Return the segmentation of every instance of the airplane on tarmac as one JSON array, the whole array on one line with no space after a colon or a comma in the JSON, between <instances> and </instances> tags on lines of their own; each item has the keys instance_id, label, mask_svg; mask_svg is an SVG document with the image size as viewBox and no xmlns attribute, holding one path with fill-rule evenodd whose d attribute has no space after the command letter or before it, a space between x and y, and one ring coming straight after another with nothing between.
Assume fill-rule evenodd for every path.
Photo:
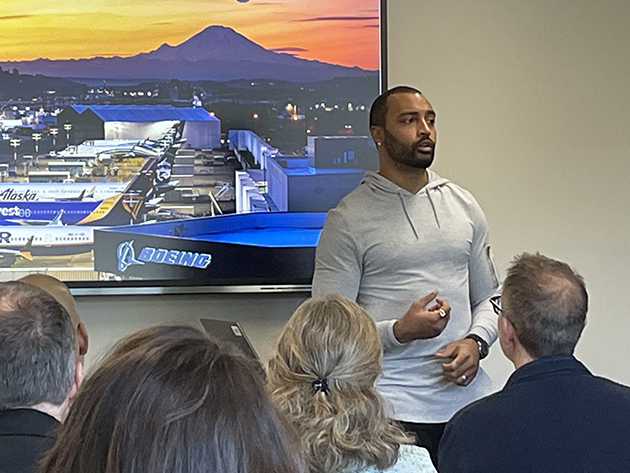
<instances>
[{"instance_id":1,"label":"airplane on tarmac","mask_svg":"<svg viewBox=\"0 0 630 473\"><path fill-rule=\"evenodd\" d=\"M71 226L62 226L0 226L0 267L11 267L20 257L32 261L34 256L70 255L91 251L93 244L93 227Z\"/></svg>"},{"instance_id":2,"label":"airplane on tarmac","mask_svg":"<svg viewBox=\"0 0 630 473\"><path fill-rule=\"evenodd\" d=\"M88 215L76 222L77 226L109 226L131 224L139 222L148 209L152 209L161 199L157 194L177 184L165 183L161 186L157 177L160 173L160 165L173 165L168 161L174 157L174 152L158 157L148 159L126 189L122 192L104 199L98 203ZM70 206L81 204L78 202L70 202Z\"/></svg>"},{"instance_id":3,"label":"airplane on tarmac","mask_svg":"<svg viewBox=\"0 0 630 473\"><path fill-rule=\"evenodd\" d=\"M95 227L130 224L138 222L145 213L145 201L153 192L158 165L163 157L148 159L125 191L105 199L96 205L90 214L75 225L0 225L0 267L10 267L21 257L32 260L34 256L49 256L78 254L90 251L93 247L94 239L93 231ZM71 204L75 206L81 202L67 202L63 205Z\"/></svg>"},{"instance_id":4,"label":"airplane on tarmac","mask_svg":"<svg viewBox=\"0 0 630 473\"><path fill-rule=\"evenodd\" d=\"M24 201L32 202L39 201L59 201L92 200L99 201L123 192L131 182L93 182L39 183L13 182L11 183L0 183L0 203ZM180 122L167 132L158 143L162 147L162 142L169 145L161 148L153 148L154 154L147 157L152 158L163 156L174 148L180 147L185 141L182 137L184 122ZM175 187L178 183L170 183L171 187L167 186L160 191L164 192Z\"/></svg>"},{"instance_id":5,"label":"airplane on tarmac","mask_svg":"<svg viewBox=\"0 0 630 473\"><path fill-rule=\"evenodd\" d=\"M129 182L124 190L97 202L81 201L61 201L56 204L60 206L57 216L48 225L3 225L0 220L0 267L10 267L20 258L32 260L34 256L55 255L69 255L87 252L92 249L94 241L93 228L98 227L136 223L145 215L146 211L155 208L155 202L161 198L156 196L177 184L170 181L171 171L176 149L182 142L176 142L160 156L147 159L133 180ZM88 215L80 219L76 225L61 225L61 218L71 209L83 203L94 206ZM38 202L31 200L26 203L35 204Z\"/></svg>"},{"instance_id":6,"label":"airplane on tarmac","mask_svg":"<svg viewBox=\"0 0 630 473\"><path fill-rule=\"evenodd\" d=\"M0 267L9 267L15 263L19 257L32 261L33 257L30 251L32 247L32 243L35 237L31 236L26 243L19 249L4 248L0 248Z\"/></svg>"},{"instance_id":7,"label":"airplane on tarmac","mask_svg":"<svg viewBox=\"0 0 630 473\"><path fill-rule=\"evenodd\" d=\"M95 182L79 183L75 182L61 183L38 183L16 182L14 183L0 183L0 202L9 202L14 203L20 201L24 202L49 201L65 201L89 198L100 200L120 192L130 183L128 182Z\"/></svg>"},{"instance_id":8,"label":"airplane on tarmac","mask_svg":"<svg viewBox=\"0 0 630 473\"><path fill-rule=\"evenodd\" d=\"M65 224L60 220L64 214L64 210L55 209L59 212L51 219L49 218L42 219L32 218L25 219L19 218L8 218L4 221L3 217L12 215L17 217L21 215L28 215L31 217L31 209L29 208L24 209L18 206L11 208L4 208L0 202L0 226L15 225L61 225ZM48 214L43 216L48 217Z\"/></svg>"},{"instance_id":9,"label":"airplane on tarmac","mask_svg":"<svg viewBox=\"0 0 630 473\"><path fill-rule=\"evenodd\" d=\"M153 192L157 168L163 157L148 159L139 172L123 192L107 198L97 204L89 215L73 225L0 225L0 267L10 267L21 257L31 260L36 256L72 255L87 252L92 249L94 241L93 231L95 227L130 224L138 222L145 213L145 199ZM77 205L83 202L65 202L64 205ZM93 202L85 202L94 206Z\"/></svg>"},{"instance_id":10,"label":"airplane on tarmac","mask_svg":"<svg viewBox=\"0 0 630 473\"><path fill-rule=\"evenodd\" d=\"M179 182L170 180L176 145L168 149L162 156L148 159L143 166L125 188L114 194L99 200L26 201L0 202L0 225L42 225L71 224L97 226L119 225L138 222L146 212L155 208L163 199L160 194L173 189Z\"/></svg>"}]
</instances>

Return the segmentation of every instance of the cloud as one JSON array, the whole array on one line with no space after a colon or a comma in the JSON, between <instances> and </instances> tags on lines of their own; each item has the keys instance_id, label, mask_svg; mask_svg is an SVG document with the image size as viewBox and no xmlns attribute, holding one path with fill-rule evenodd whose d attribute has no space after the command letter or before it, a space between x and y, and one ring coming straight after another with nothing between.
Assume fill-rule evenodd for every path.
<instances>
[{"instance_id":1,"label":"cloud","mask_svg":"<svg viewBox=\"0 0 630 473\"><path fill-rule=\"evenodd\" d=\"M283 47L271 48L269 49L275 52L280 52L293 53L306 52L309 50L304 48L298 47L293 47L289 46L287 47Z\"/></svg>"},{"instance_id":2,"label":"cloud","mask_svg":"<svg viewBox=\"0 0 630 473\"><path fill-rule=\"evenodd\" d=\"M24 14L26 15L14 15L0 16L0 21L3 20L9 20L18 19L29 18L34 16L36 15L28 15Z\"/></svg>"},{"instance_id":3,"label":"cloud","mask_svg":"<svg viewBox=\"0 0 630 473\"><path fill-rule=\"evenodd\" d=\"M318 17L308 18L293 20L295 22L311 22L334 21L360 21L373 20L377 20L380 18L377 16L333 16L329 17Z\"/></svg>"}]
</instances>

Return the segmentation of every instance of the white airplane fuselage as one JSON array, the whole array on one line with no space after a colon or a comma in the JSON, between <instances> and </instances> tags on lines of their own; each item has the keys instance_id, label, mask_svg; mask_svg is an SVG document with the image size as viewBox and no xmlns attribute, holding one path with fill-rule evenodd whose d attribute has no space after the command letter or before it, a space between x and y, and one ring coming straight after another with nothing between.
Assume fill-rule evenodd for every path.
<instances>
[{"instance_id":1,"label":"white airplane fuselage","mask_svg":"<svg viewBox=\"0 0 630 473\"><path fill-rule=\"evenodd\" d=\"M20 250L28 243L29 239L33 237L30 250L33 255L66 255L83 253L91 250L94 242L93 227L66 225L61 226L0 226L0 249Z\"/></svg>"},{"instance_id":2,"label":"white airplane fuselage","mask_svg":"<svg viewBox=\"0 0 630 473\"><path fill-rule=\"evenodd\" d=\"M114 182L110 183L106 182L66 183L21 183L0 183L0 202L30 201L75 199L80 197L82 192L89 193L94 189L94 193L88 197L95 200L102 200L124 190L129 182Z\"/></svg>"}]
</instances>

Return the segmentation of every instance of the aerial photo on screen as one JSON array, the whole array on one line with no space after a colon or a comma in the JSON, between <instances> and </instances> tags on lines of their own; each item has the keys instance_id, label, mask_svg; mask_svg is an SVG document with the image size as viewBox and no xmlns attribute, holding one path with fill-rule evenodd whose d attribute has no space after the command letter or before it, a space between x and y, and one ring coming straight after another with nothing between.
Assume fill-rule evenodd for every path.
<instances>
[{"instance_id":1,"label":"aerial photo on screen","mask_svg":"<svg viewBox=\"0 0 630 473\"><path fill-rule=\"evenodd\" d=\"M135 0L66 2L26 1L0 3L0 203L0 281L17 279L33 272L45 272L79 287L119 284L202 285L308 284L312 275L314 252L328 210L360 183L365 171L377 169L377 152L369 136L368 111L380 88L380 0L212 0Z\"/></svg>"}]
</instances>

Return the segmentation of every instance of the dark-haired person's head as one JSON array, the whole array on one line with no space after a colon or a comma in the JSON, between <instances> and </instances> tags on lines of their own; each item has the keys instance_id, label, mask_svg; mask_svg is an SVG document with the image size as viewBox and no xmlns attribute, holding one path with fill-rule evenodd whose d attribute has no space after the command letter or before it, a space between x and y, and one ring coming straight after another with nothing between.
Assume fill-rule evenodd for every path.
<instances>
[{"instance_id":1,"label":"dark-haired person's head","mask_svg":"<svg viewBox=\"0 0 630 473\"><path fill-rule=\"evenodd\" d=\"M433 163L437 136L435 124L436 114L432 106L426 98L418 89L407 86L399 86L388 90L375 99L370 110L370 133L376 145L379 156L380 169L381 173L390 174L389 170L392 166L405 172L425 170Z\"/></svg>"},{"instance_id":2,"label":"dark-haired person's head","mask_svg":"<svg viewBox=\"0 0 630 473\"><path fill-rule=\"evenodd\" d=\"M278 342L277 353L269 362L268 383L274 402L299 431L302 447L310 472L334 473L344 471L358 471L366 467L389 468L397 460L400 444L410 442L406 435L386 418L381 398L376 391L375 383L381 371L382 346L375 323L359 305L336 294L319 299L309 299L296 310L287 324Z\"/></svg>"},{"instance_id":3,"label":"dark-haired person's head","mask_svg":"<svg viewBox=\"0 0 630 473\"><path fill-rule=\"evenodd\" d=\"M547 356L572 354L585 326L588 303L588 296L583 279L568 264L537 254L526 253L515 258L508 269L501 296L502 311L499 318L500 340L504 353L514 362L514 358L522 358L526 361Z\"/></svg>"},{"instance_id":4,"label":"dark-haired person's head","mask_svg":"<svg viewBox=\"0 0 630 473\"><path fill-rule=\"evenodd\" d=\"M42 471L50 473L71 471L75 473L156 472L286 473L302 471L301 461L281 420L266 395L264 383L253 362L225 347L217 344L196 328L184 325L166 325L143 329L121 340L86 381L60 434L57 442L42 463Z\"/></svg>"},{"instance_id":5,"label":"dark-haired person's head","mask_svg":"<svg viewBox=\"0 0 630 473\"><path fill-rule=\"evenodd\" d=\"M417 94L422 95L421 91L413 87L407 86L396 86L384 92L375 99L370 110L369 123L370 127L375 126L386 126L386 119L388 108L388 100L390 96L398 94Z\"/></svg>"},{"instance_id":6,"label":"dark-haired person's head","mask_svg":"<svg viewBox=\"0 0 630 473\"><path fill-rule=\"evenodd\" d=\"M88 348L88 337L86 329L80 319L74 298L66 284L54 277L46 274L38 273L32 273L20 279L19 281L39 287L54 297L58 302L62 304L70 316L76 333L76 340L79 354L82 358L87 352Z\"/></svg>"},{"instance_id":7,"label":"dark-haired person's head","mask_svg":"<svg viewBox=\"0 0 630 473\"><path fill-rule=\"evenodd\" d=\"M82 368L78 358L75 343L75 332L69 315L62 305L46 292L34 286L18 281L0 283L0 411L21 408L29 408L45 412L58 420L63 421L82 378Z\"/></svg>"}]
</instances>

